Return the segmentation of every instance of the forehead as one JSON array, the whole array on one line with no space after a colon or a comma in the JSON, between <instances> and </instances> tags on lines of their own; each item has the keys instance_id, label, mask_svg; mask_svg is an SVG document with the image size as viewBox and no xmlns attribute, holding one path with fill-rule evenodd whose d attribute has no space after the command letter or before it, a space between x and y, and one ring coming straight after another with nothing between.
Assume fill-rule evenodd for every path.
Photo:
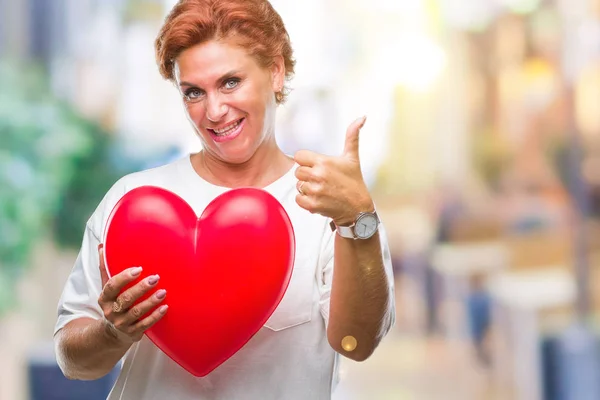
<instances>
[{"instance_id":1,"label":"forehead","mask_svg":"<svg viewBox=\"0 0 600 400\"><path fill-rule=\"evenodd\" d=\"M250 72L259 68L253 57L252 57L242 48L238 45L224 40L220 41L211 40L191 47L183 51L176 60L176 72L180 81L191 81L196 83L213 81L232 71L241 71Z\"/></svg>"}]
</instances>

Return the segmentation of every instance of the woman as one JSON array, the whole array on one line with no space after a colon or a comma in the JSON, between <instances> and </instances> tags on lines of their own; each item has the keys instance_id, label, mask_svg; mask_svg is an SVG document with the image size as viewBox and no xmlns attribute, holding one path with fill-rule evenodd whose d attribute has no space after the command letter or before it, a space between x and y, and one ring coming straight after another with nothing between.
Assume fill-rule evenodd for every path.
<instances>
[{"instance_id":1,"label":"woman","mask_svg":"<svg viewBox=\"0 0 600 400\"><path fill-rule=\"evenodd\" d=\"M280 17L266 0L181 0L169 14L155 44L160 73L180 90L187 114L202 143L203 150L168 165L126 176L112 187L86 225L81 251L61 297L55 337L59 365L67 377L75 379L96 379L106 374L125 356L122 372L109 399L329 399L335 383L338 354L360 361L367 359L394 322L392 272L385 236L374 211L374 205L361 174L358 152L358 132L366 120L360 118L349 126L344 151L338 158L301 150L291 159L278 148L274 133L275 112L286 96L284 81L293 75L294 66L289 38ZM265 188L283 204L294 226L297 248L293 276L284 298L265 326L236 354L204 378L196 378L181 368L142 334L168 312L168 293L153 289L161 277L152 275L122 293L122 289L140 275L140 268L132 268L108 279L104 270L101 239L111 209L125 192L143 185L161 186L183 197L199 215L214 197L231 188L246 186ZM143 303L131 308L137 297L152 293Z\"/></svg>"}]
</instances>

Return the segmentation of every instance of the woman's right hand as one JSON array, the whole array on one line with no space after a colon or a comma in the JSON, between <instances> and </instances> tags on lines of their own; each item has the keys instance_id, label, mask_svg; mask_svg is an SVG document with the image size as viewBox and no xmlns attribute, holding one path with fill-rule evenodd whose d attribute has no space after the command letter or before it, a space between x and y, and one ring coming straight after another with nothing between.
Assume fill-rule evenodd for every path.
<instances>
[{"instance_id":1,"label":"woman's right hand","mask_svg":"<svg viewBox=\"0 0 600 400\"><path fill-rule=\"evenodd\" d=\"M142 271L141 266L127 269L109 279L107 273L104 262L103 245L99 244L98 249L100 261L99 265L103 289L98 299L98 303L103 311L109 332L125 344L131 344L140 340L145 332L163 317L167 311L168 305L157 307L164 299L167 292L163 289L157 291L151 296L139 303L134 305L137 300L155 287L159 279L158 275L149 276L123 292L124 287L137 279Z\"/></svg>"}]
</instances>

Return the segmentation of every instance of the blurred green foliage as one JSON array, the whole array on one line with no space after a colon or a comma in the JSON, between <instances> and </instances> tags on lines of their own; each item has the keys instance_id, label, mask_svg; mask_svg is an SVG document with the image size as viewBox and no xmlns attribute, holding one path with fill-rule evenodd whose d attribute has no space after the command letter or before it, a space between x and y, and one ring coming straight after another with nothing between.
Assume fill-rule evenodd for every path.
<instances>
[{"instance_id":1,"label":"blurred green foliage","mask_svg":"<svg viewBox=\"0 0 600 400\"><path fill-rule=\"evenodd\" d=\"M80 117L69 105L53 96L48 87L46 75L42 69L29 65L12 65L5 63L0 65L0 159L0 315L15 304L15 283L28 264L36 241L45 236L51 236L60 246L79 247L85 223L110 185L126 171L119 171L115 164L110 162L111 136L94 124Z\"/></svg>"}]
</instances>

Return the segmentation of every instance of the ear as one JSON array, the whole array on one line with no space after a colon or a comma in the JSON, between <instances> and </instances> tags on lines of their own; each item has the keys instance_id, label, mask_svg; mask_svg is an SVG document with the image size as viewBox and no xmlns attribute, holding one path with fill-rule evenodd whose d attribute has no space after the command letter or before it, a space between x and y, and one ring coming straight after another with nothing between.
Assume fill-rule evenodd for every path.
<instances>
[{"instance_id":1,"label":"ear","mask_svg":"<svg viewBox=\"0 0 600 400\"><path fill-rule=\"evenodd\" d=\"M285 73L285 65L283 57L280 55L275 58L272 66L271 67L272 89L275 93L279 91L284 87Z\"/></svg>"}]
</instances>

